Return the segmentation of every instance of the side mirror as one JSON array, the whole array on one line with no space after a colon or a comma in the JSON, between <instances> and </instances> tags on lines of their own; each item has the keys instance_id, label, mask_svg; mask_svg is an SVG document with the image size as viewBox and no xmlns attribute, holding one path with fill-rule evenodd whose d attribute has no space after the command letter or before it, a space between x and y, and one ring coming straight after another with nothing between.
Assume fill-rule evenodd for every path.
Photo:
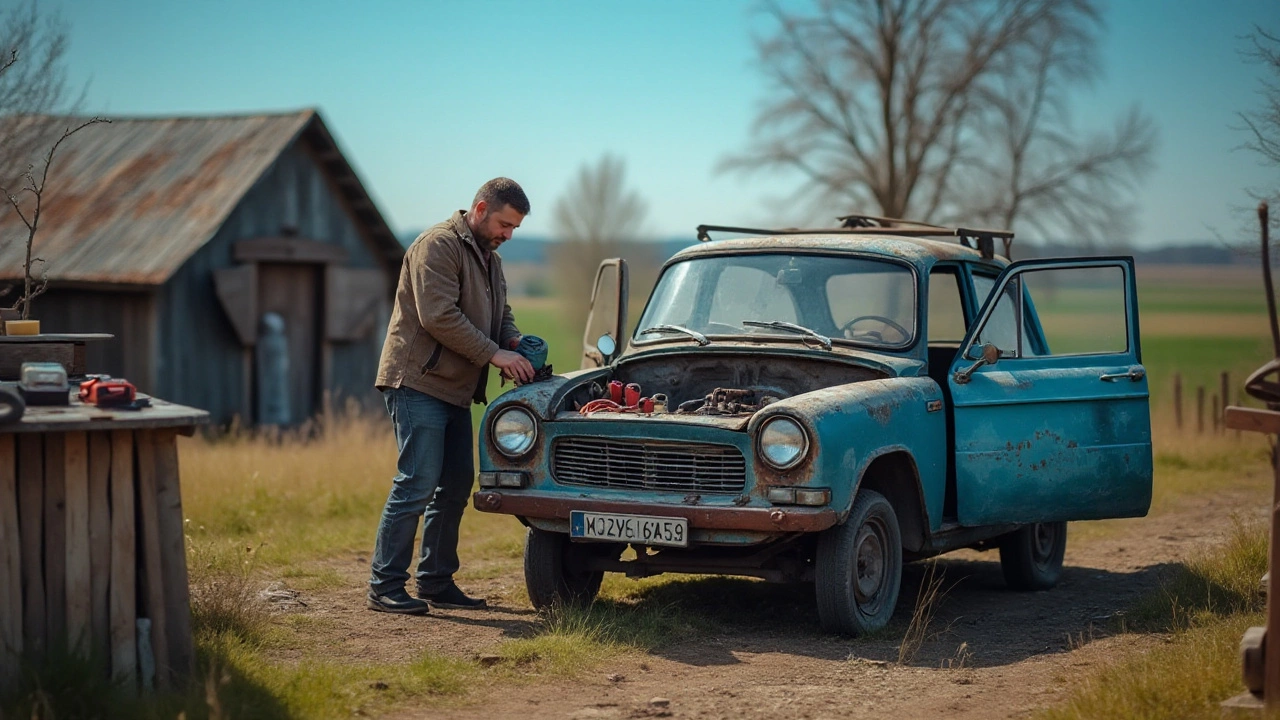
<instances>
[{"instance_id":1,"label":"side mirror","mask_svg":"<svg viewBox=\"0 0 1280 720\"><path fill-rule=\"evenodd\" d=\"M981 349L981 359L988 365L994 365L1001 356L1001 351L992 343L985 343Z\"/></svg>"},{"instance_id":2,"label":"side mirror","mask_svg":"<svg viewBox=\"0 0 1280 720\"><path fill-rule=\"evenodd\" d=\"M965 384L969 382L973 374L980 368L987 365L994 365L1001 356L1001 351L992 343L985 343L979 348L971 346L965 351L965 359L974 360L974 364L967 368L960 370L955 373L954 379L957 384Z\"/></svg>"},{"instance_id":3,"label":"side mirror","mask_svg":"<svg viewBox=\"0 0 1280 720\"><path fill-rule=\"evenodd\" d=\"M607 359L613 355L617 348L616 343L608 333L597 339L596 346L597 350L601 353L602 357Z\"/></svg>"}]
</instances>

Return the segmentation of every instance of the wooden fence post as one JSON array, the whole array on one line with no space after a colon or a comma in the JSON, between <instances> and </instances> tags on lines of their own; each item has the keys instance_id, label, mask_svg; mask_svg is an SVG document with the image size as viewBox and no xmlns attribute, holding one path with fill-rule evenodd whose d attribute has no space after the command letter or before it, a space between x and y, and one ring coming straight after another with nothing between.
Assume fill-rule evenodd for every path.
<instances>
[{"instance_id":1,"label":"wooden fence post","mask_svg":"<svg viewBox=\"0 0 1280 720\"><path fill-rule=\"evenodd\" d=\"M1229 371L1222 371L1220 375L1220 391L1221 405L1223 412L1229 403L1230 394L1229 385ZM1225 425L1223 425L1223 430L1225 433ZM1222 418L1220 413L1219 418Z\"/></svg>"},{"instance_id":2,"label":"wooden fence post","mask_svg":"<svg viewBox=\"0 0 1280 720\"><path fill-rule=\"evenodd\" d=\"M1221 405L1218 394L1214 393L1211 397L1211 405L1212 409L1211 420L1212 431L1216 436L1220 431Z\"/></svg>"},{"instance_id":3,"label":"wooden fence post","mask_svg":"<svg viewBox=\"0 0 1280 720\"><path fill-rule=\"evenodd\" d=\"M1173 375L1173 397L1175 426L1180 432L1183 428L1182 379L1180 373L1176 372Z\"/></svg>"},{"instance_id":4,"label":"wooden fence post","mask_svg":"<svg viewBox=\"0 0 1280 720\"><path fill-rule=\"evenodd\" d=\"M1204 434L1204 428L1205 394L1205 387L1202 385L1197 387L1196 402L1196 430L1197 434Z\"/></svg>"}]
</instances>

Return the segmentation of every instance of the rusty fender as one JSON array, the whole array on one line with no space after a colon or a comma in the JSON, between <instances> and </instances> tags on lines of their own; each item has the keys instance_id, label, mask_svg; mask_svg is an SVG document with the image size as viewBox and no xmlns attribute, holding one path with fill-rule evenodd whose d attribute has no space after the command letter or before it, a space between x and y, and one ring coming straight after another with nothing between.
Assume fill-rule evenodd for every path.
<instances>
[{"instance_id":1,"label":"rusty fender","mask_svg":"<svg viewBox=\"0 0 1280 720\"><path fill-rule=\"evenodd\" d=\"M799 420L809 432L812 445L809 461L797 468L766 480L772 484L806 484L832 488L832 507L844 518L851 508L859 482L875 459L899 452L909 457L919 473L919 489L932 531L940 527L945 491L946 459L946 416L941 390L934 380L924 376L886 378L827 388L774 403L754 416L749 429L753 434L761 424L777 414L784 414ZM757 475L762 475L763 464L757 463Z\"/></svg>"},{"instance_id":2,"label":"rusty fender","mask_svg":"<svg viewBox=\"0 0 1280 720\"><path fill-rule=\"evenodd\" d=\"M481 490L472 497L476 510L526 517L567 520L572 510L609 513L650 515L662 517L680 517L688 520L690 527L699 529L752 530L770 532L817 532L836 525L838 514L830 508L804 508L800 507L766 508L694 506L568 498L561 493L543 494L527 491L508 492Z\"/></svg>"}]
</instances>

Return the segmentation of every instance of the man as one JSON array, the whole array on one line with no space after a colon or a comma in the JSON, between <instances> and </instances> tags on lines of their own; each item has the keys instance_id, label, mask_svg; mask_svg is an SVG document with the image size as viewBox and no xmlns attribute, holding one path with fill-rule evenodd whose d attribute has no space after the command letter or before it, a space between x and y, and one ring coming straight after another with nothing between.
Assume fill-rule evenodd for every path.
<instances>
[{"instance_id":1,"label":"man","mask_svg":"<svg viewBox=\"0 0 1280 720\"><path fill-rule=\"evenodd\" d=\"M474 477L470 403L484 403L489 364L524 383L534 378L531 362L513 351L521 337L509 308L500 257L494 252L520 224L531 208L521 186L508 178L495 178L481 186L470 208L423 232L408 249L404 258L376 382L383 395L394 426L399 451L396 476L379 523L369 582L368 608L379 611L416 615L428 613L429 604L444 608L471 609L484 607L485 600L468 597L456 585L458 529ZM418 598L410 596L405 588L419 516L425 517L416 577Z\"/></svg>"}]
</instances>

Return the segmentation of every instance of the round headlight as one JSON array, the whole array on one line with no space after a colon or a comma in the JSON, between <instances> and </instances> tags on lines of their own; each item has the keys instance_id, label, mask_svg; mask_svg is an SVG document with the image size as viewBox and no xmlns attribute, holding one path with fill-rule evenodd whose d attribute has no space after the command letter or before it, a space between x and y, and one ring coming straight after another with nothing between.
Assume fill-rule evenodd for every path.
<instances>
[{"instance_id":1,"label":"round headlight","mask_svg":"<svg viewBox=\"0 0 1280 720\"><path fill-rule=\"evenodd\" d=\"M492 437L495 447L505 456L514 458L524 454L531 448L536 438L537 427L535 418L526 410L520 407L511 407L499 413L492 423Z\"/></svg>"},{"instance_id":2,"label":"round headlight","mask_svg":"<svg viewBox=\"0 0 1280 720\"><path fill-rule=\"evenodd\" d=\"M804 430L798 422L788 417L780 416L767 421L759 432L759 452L762 459L769 465L778 470L784 470L795 466L803 460L808 450L808 439Z\"/></svg>"}]
</instances>

